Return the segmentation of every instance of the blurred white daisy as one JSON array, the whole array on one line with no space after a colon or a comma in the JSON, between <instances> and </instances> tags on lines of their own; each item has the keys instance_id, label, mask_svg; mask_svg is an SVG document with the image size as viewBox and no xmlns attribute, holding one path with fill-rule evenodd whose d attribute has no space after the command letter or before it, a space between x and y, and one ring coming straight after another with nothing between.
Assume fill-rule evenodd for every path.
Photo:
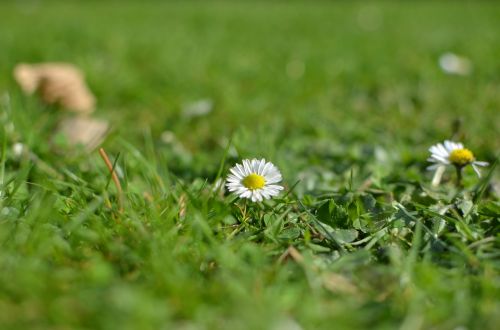
<instances>
[{"instance_id":1,"label":"blurred white daisy","mask_svg":"<svg viewBox=\"0 0 500 330\"><path fill-rule=\"evenodd\" d=\"M236 193L241 198L246 198L250 199L254 202L270 198L279 194L283 187L277 184L282 180L282 175L275 165L262 159L261 160L255 159L250 160L246 159L241 164L237 164L230 169L231 174L228 175L226 185L229 191Z\"/></svg>"},{"instance_id":2,"label":"blurred white daisy","mask_svg":"<svg viewBox=\"0 0 500 330\"><path fill-rule=\"evenodd\" d=\"M25 145L21 143L18 142L18 143L13 144L12 149L15 157L17 158L21 157L24 153L26 149Z\"/></svg>"},{"instance_id":3,"label":"blurred white daisy","mask_svg":"<svg viewBox=\"0 0 500 330\"><path fill-rule=\"evenodd\" d=\"M455 166L459 170L468 165L471 165L480 178L480 172L478 167L482 167L490 165L486 162L480 161L476 161L473 153L469 149L465 148L462 143L445 140L444 143L439 143L430 147L429 150L431 155L428 159L428 161L435 164L428 167L428 170L436 170L440 173L440 168L444 168L444 166L451 165Z\"/></svg>"},{"instance_id":4,"label":"blurred white daisy","mask_svg":"<svg viewBox=\"0 0 500 330\"><path fill-rule=\"evenodd\" d=\"M446 53L441 55L439 59L439 64L441 68L445 73L465 76L470 74L472 71L472 65L469 59L465 57L452 53Z\"/></svg>"}]
</instances>

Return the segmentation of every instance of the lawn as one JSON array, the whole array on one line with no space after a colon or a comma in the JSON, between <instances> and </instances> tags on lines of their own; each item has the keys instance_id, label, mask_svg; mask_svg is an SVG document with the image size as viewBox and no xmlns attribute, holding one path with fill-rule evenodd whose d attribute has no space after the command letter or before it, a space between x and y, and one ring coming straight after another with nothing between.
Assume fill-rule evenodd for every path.
<instances>
[{"instance_id":1,"label":"lawn","mask_svg":"<svg viewBox=\"0 0 500 330\"><path fill-rule=\"evenodd\" d=\"M500 175L496 163L500 146L500 4L493 1L360 2L298 1L5 1L0 3L0 329L448 329L495 329L500 323ZM115 168L123 189L123 204L100 153L62 145L53 137L58 121L70 115L21 92L11 74L18 62L34 63L65 61L81 67L98 101L95 117L110 121L112 129L103 145ZM273 162L282 173L284 190L277 198L258 203L240 199L218 185L236 162L253 157ZM489 162L479 179L470 166L464 168L463 186L456 186L453 168L447 169L439 186L431 186L433 173L426 170L429 146L448 139L461 140L477 159ZM438 63L444 53L455 53L469 60L473 70L467 75L446 74ZM194 111L200 103L209 104L208 111ZM21 142L25 150L20 155L12 148Z\"/></svg>"}]
</instances>

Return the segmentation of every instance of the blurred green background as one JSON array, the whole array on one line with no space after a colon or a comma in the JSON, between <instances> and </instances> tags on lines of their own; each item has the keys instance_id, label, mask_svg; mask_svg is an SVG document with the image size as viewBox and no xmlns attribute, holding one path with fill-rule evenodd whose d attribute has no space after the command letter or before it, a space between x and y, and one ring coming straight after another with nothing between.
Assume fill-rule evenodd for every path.
<instances>
[{"instance_id":1,"label":"blurred green background","mask_svg":"<svg viewBox=\"0 0 500 330\"><path fill-rule=\"evenodd\" d=\"M0 16L0 57L1 63L0 88L11 93L18 92L11 77L12 67L19 62L65 61L73 63L84 69L91 87L98 97L98 115L111 119L121 134L136 137L142 129L151 127L155 135L170 129L192 148L207 148L218 138L228 136L239 128L271 132L282 139L303 134L327 136L335 140L358 139L390 144L408 140L418 148L449 136L453 119L462 119L467 140L476 148L488 145L498 149L500 56L500 9L498 3L486 1L462 2L440 1L412 2L357 2L197 1L165 2L161 1L71 2L18 1L2 2ZM438 66L439 57L448 51L469 58L474 70L466 77L445 74ZM199 99L211 99L215 109L207 118L191 121L183 120L180 115L183 106Z\"/></svg>"},{"instance_id":2,"label":"blurred green background","mask_svg":"<svg viewBox=\"0 0 500 330\"><path fill-rule=\"evenodd\" d=\"M424 203L434 211L434 201L420 190L432 177L425 171L428 146L453 136L465 142L480 160L495 161L500 145L500 3L493 1L33 1L1 1L0 6L0 96L9 106L19 139L55 170L7 159L7 175L15 183L29 181L35 184L8 197L0 234L0 321L15 328L168 329L262 328L287 329L367 328L438 329L494 328L498 321L498 254L479 251L476 241L498 237L497 222L482 225L472 222L469 236L450 228L450 251L442 261L440 251L419 263L406 244L387 231L379 243L358 246L338 260L338 252L303 247L304 264L288 263L278 267L276 260L289 245L298 242L286 237L278 239L267 232L228 234L222 230L238 212L227 200L193 201L184 225L177 217L178 197L187 190L196 195L205 178L211 183L216 176L228 141L232 139L226 167L242 157L267 157L279 166L289 187L299 179L297 194L350 193L351 187L374 181L376 199L389 195L402 202ZM124 180L130 205L123 223L116 222L115 214L102 203L108 189L106 170L96 154L73 159L52 153L48 143L59 114L20 92L11 75L15 64L70 61L82 69L99 102L95 116L109 120L114 128L104 146L112 156L121 152L120 165L128 171ZM445 53L454 53L469 60L473 70L467 75L447 74L438 63ZM354 282L355 291L333 274L331 290L324 290L317 269L343 274ZM377 225L390 207L382 202L379 211L362 215ZM212 105L210 112L197 115L188 109L202 99ZM297 205L287 206L271 217L291 219ZM286 223L287 229L307 231L293 219ZM495 201L481 217L494 219ZM465 184L474 185L478 179L468 170ZM389 256L382 254L399 244L403 247ZM188 188L180 187L170 174L184 181ZM463 245L463 256L452 249ZM49 176L56 170L64 179ZM427 222L438 221L426 213ZM494 191L485 198L496 199Z\"/></svg>"}]
</instances>

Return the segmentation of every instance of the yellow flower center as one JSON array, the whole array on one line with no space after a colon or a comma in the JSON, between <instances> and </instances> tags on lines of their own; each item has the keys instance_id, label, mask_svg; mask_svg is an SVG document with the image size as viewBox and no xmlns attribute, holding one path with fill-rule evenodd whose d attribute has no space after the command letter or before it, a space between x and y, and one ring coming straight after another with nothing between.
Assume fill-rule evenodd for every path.
<instances>
[{"instance_id":1,"label":"yellow flower center","mask_svg":"<svg viewBox=\"0 0 500 330\"><path fill-rule=\"evenodd\" d=\"M253 173L244 178L241 183L247 188L251 190L259 189L265 186L265 179L263 176Z\"/></svg>"},{"instance_id":2,"label":"yellow flower center","mask_svg":"<svg viewBox=\"0 0 500 330\"><path fill-rule=\"evenodd\" d=\"M474 161L474 157L473 153L469 150L464 148L465 149L456 149L452 151L451 152L449 156L449 161L454 164L460 166L464 166Z\"/></svg>"}]
</instances>

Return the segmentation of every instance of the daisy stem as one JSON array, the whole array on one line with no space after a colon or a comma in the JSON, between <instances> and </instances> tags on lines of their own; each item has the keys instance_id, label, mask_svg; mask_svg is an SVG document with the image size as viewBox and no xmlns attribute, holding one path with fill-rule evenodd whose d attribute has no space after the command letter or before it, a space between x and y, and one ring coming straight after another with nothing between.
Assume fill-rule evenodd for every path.
<instances>
[{"instance_id":1,"label":"daisy stem","mask_svg":"<svg viewBox=\"0 0 500 330\"><path fill-rule=\"evenodd\" d=\"M462 167L460 166L455 166L456 172L456 184L457 188L461 188L463 186L462 183Z\"/></svg>"}]
</instances>

